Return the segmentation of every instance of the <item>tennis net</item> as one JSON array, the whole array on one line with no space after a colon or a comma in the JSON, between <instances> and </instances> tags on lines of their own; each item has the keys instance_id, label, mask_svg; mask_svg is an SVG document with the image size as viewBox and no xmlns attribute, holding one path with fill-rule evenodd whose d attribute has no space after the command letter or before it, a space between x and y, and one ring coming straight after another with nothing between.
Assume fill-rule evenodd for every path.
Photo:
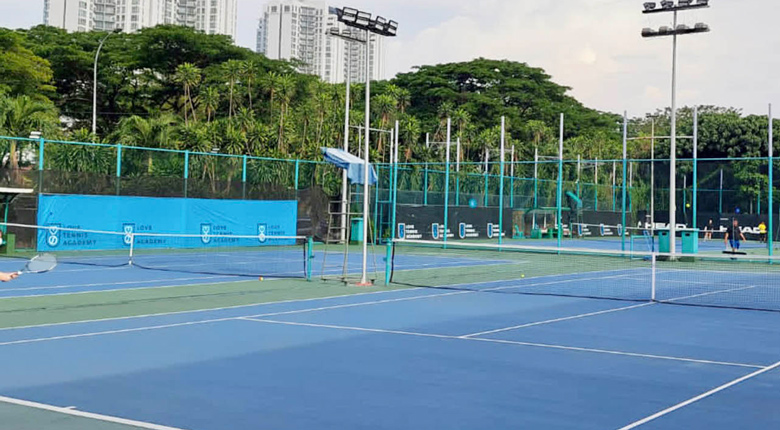
<instances>
[{"instance_id":1,"label":"tennis net","mask_svg":"<svg viewBox=\"0 0 780 430\"><path fill-rule=\"evenodd\" d=\"M420 241L400 240L394 242L390 264L391 282L408 286L495 293L579 297L642 302L646 301L684 305L746 309L780 312L780 260L765 256L735 255L703 255L688 256L641 252L626 252L589 249L487 244L461 241L448 241L446 246L440 241ZM409 262L426 262L414 265Z\"/></svg>"},{"instance_id":2,"label":"tennis net","mask_svg":"<svg viewBox=\"0 0 780 430\"><path fill-rule=\"evenodd\" d=\"M311 278L310 266L311 244L308 238L303 236L283 236L216 234L173 234L136 232L129 228L122 231L105 231L55 225L45 226L14 224L0 224L10 233L34 238L27 249L19 249L9 256L27 257L31 254L40 252L55 253L60 264L112 267L132 266L142 269L201 274L277 278Z\"/></svg>"}]
</instances>

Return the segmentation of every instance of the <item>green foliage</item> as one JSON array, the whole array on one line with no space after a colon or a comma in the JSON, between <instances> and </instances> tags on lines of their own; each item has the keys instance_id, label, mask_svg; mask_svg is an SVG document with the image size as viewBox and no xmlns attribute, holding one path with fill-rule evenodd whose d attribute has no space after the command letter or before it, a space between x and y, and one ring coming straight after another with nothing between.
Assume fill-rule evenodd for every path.
<instances>
[{"instance_id":1,"label":"green foliage","mask_svg":"<svg viewBox=\"0 0 780 430\"><path fill-rule=\"evenodd\" d=\"M52 74L49 62L36 55L30 50L23 46L24 38L18 33L5 29L0 28L0 94L6 93L12 96L26 95L36 97L44 97L51 94L55 88L51 86Z\"/></svg>"}]
</instances>

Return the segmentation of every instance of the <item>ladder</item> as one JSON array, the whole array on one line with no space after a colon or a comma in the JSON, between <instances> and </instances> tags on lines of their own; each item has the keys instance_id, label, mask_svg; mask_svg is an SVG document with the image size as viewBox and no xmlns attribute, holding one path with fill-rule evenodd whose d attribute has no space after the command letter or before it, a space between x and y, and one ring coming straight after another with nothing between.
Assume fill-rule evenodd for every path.
<instances>
[{"instance_id":1,"label":"ladder","mask_svg":"<svg viewBox=\"0 0 780 430\"><path fill-rule=\"evenodd\" d=\"M360 280L360 274L350 273L349 257L350 253L350 233L349 228L353 217L362 215L363 200L362 189L355 185L350 185L346 205L346 211L342 211L342 201L333 201L329 203L328 223L327 234L323 240L324 244L321 280L338 280L346 284ZM373 277L370 281L375 282L378 277L377 272L376 256L370 220L363 219L363 227L368 229L368 238L370 245L370 251L373 256Z\"/></svg>"}]
</instances>

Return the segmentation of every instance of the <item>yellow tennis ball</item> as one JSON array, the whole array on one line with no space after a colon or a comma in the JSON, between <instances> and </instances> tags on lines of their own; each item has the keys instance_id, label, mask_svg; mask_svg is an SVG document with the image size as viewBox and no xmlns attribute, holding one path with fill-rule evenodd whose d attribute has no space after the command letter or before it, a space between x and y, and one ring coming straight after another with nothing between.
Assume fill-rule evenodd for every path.
<instances>
[{"instance_id":1,"label":"yellow tennis ball","mask_svg":"<svg viewBox=\"0 0 780 430\"><path fill-rule=\"evenodd\" d=\"M263 281L265 279L261 276L259 277L258 278L259 281Z\"/></svg>"},{"instance_id":2,"label":"yellow tennis ball","mask_svg":"<svg viewBox=\"0 0 780 430\"><path fill-rule=\"evenodd\" d=\"M521 278L525 278L525 274L521 274Z\"/></svg>"}]
</instances>

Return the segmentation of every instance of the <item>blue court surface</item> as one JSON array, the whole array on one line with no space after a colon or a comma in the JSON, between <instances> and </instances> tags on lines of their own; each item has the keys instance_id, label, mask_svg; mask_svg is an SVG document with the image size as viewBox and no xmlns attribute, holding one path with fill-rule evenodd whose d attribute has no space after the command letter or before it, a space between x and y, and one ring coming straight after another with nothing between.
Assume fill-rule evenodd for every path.
<instances>
[{"instance_id":1,"label":"blue court surface","mask_svg":"<svg viewBox=\"0 0 780 430\"><path fill-rule=\"evenodd\" d=\"M561 247L590 249L610 251L623 251L623 243L620 237L606 237L572 238L567 237L561 240ZM644 252L659 252L657 237L652 243L644 237L640 236L625 239L625 251ZM722 239L715 239L707 241L699 239L698 246L700 253L720 253L727 248ZM512 239L511 244L544 247L557 247L559 242L555 239ZM753 253L762 250L767 251L767 244L757 241L741 241L741 249ZM682 241L678 239L675 244L678 250L682 250Z\"/></svg>"},{"instance_id":2,"label":"blue court surface","mask_svg":"<svg viewBox=\"0 0 780 430\"><path fill-rule=\"evenodd\" d=\"M212 430L233 429L521 429L689 429L780 428L780 313L546 295L498 294L542 286L562 289L618 282L631 288L632 279L642 279L647 269L615 269L459 286L460 290L417 288L174 313L0 329L0 406L25 409L28 419L38 413L82 420L81 429L123 428ZM97 290L149 289L205 283L233 282L237 279L127 268L65 266L47 274L23 276L18 283L1 285L2 300L31 295L79 294ZM502 263L465 258L418 258L408 256L396 261L398 271ZM691 274L664 272L658 278L689 280ZM716 275L699 281L717 285Z\"/></svg>"}]
</instances>

